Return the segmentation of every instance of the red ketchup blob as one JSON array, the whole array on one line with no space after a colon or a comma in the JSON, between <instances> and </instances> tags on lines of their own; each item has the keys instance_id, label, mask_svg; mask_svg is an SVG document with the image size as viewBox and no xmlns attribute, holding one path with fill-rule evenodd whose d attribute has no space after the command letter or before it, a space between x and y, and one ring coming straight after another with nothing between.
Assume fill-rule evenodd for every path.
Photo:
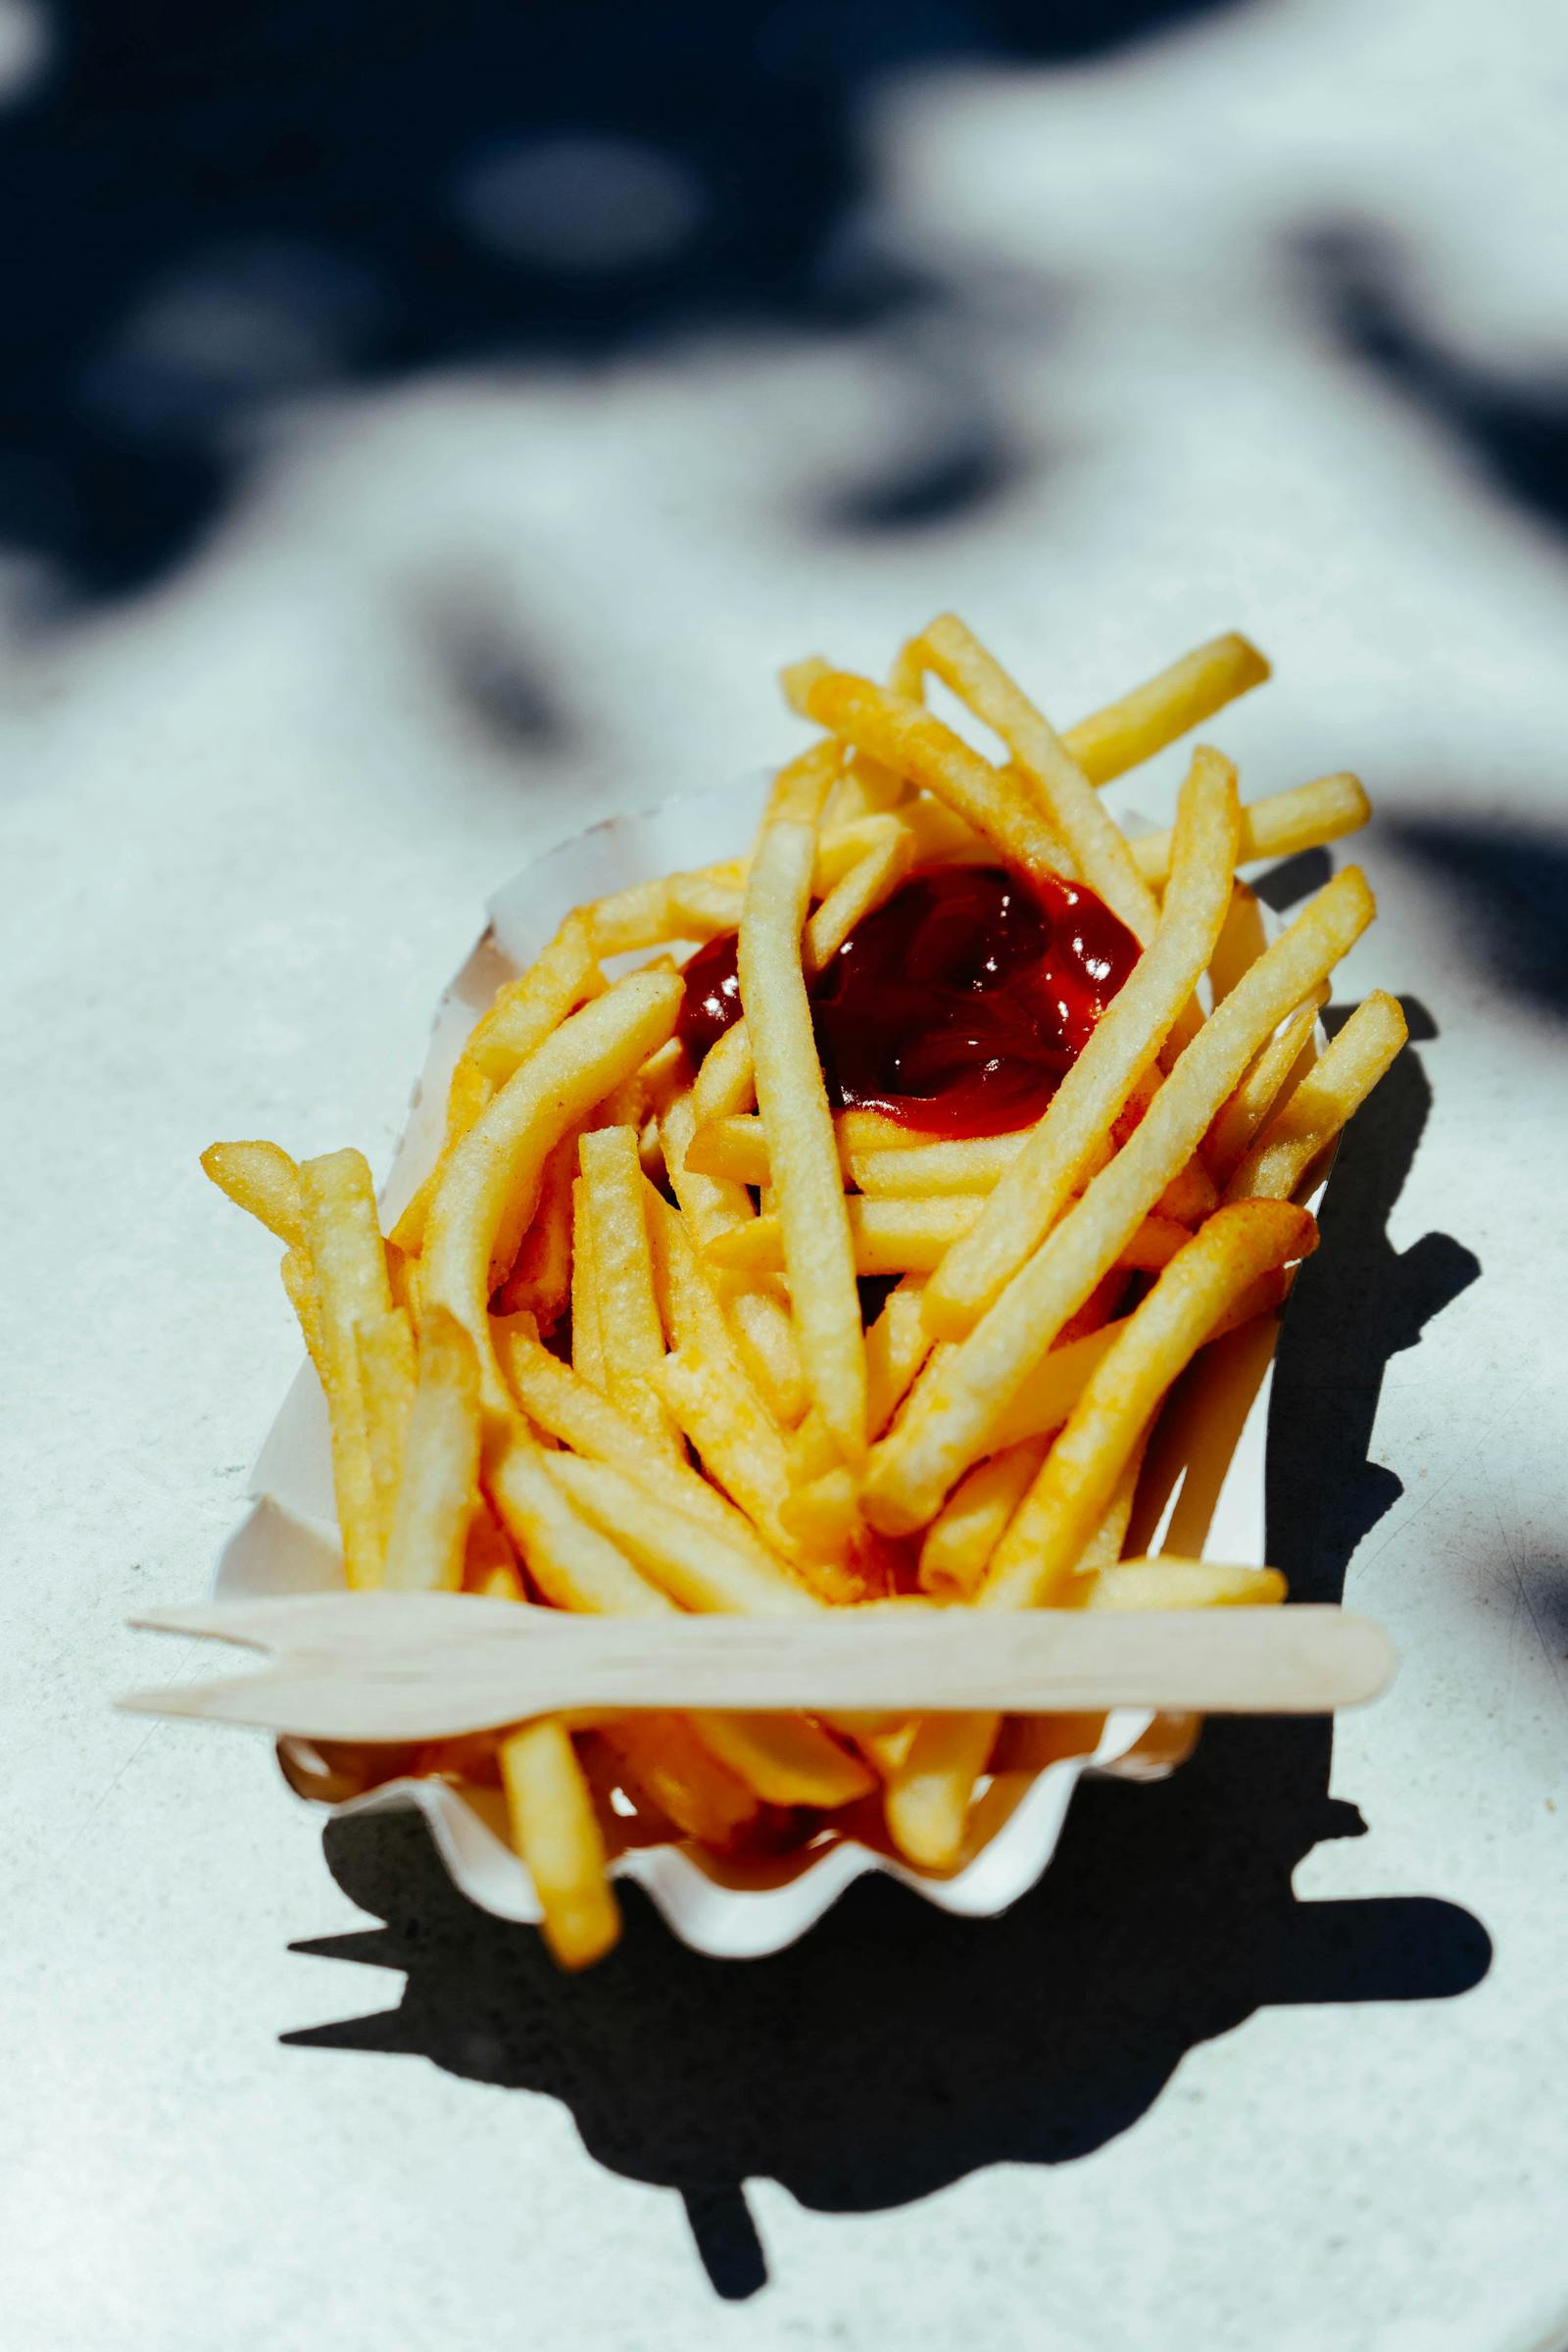
<instances>
[{"instance_id":1,"label":"red ketchup blob","mask_svg":"<svg viewBox=\"0 0 1568 2352\"><path fill-rule=\"evenodd\" d=\"M917 871L857 927L811 988L814 1025L829 1097L836 1106L871 1108L914 1130L954 1138L1012 1131L1037 1119L1141 952L1134 936L1087 887L1052 877L1027 883L998 866L939 866ZM689 959L679 1031L695 1061L699 1061L741 1013L733 933L711 941Z\"/></svg>"}]
</instances>

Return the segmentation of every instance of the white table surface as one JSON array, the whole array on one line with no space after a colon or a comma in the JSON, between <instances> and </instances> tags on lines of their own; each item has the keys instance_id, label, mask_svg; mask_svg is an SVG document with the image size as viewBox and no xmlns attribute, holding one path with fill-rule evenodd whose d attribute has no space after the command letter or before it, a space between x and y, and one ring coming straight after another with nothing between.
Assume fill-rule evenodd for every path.
<instances>
[{"instance_id":1,"label":"white table surface","mask_svg":"<svg viewBox=\"0 0 1568 2352\"><path fill-rule=\"evenodd\" d=\"M1562 1992L1568 1598L1562 1218L1568 588L1562 537L1503 494L1460 436L1334 346L1284 254L1289 219L1250 213L1249 158L1278 146L1260 94L1195 191L1182 162L1220 38L1210 26L1106 74L933 83L887 110L879 153L889 215L941 265L1018 461L1004 499L924 533L831 536L811 502L905 431L906 357L889 341L718 340L600 377L447 378L270 419L252 494L168 588L8 651L0 732L6 973L5 1846L0 2303L10 2352L367 2352L389 2341L473 2352L513 2338L587 2352L986 2343L1000 2352L1547 2352L1568 2339L1568 2007ZM1351 1140L1282 1372L1274 1544L1301 1590L1336 1590L1389 1623L1404 1663L1388 1700L1323 1734L1220 1730L1166 1788L1088 1791L1052 1880L1006 1923L962 1929L882 1888L858 1895L797 1954L729 1972L681 1953L644 1910L598 1976L558 1984L530 1936L465 1911L410 1826L321 1837L283 1793L264 1740L116 1717L106 1701L154 1662L127 1611L200 1593L297 1350L268 1243L204 1183L196 1154L215 1135L271 1134L300 1153L355 1140L384 1168L433 1003L495 882L580 821L753 766L797 739L772 698L772 664L817 647L865 665L941 605L961 609L1065 718L1222 625L1253 630L1279 675L1212 728L1256 793L1343 764L1366 776L1380 818L1358 848L1383 909L1337 993L1391 987L1424 1006L1420 1041ZM1254 90L1294 74L1299 218L1329 183L1411 236L1434 332L1478 365L1544 365L1558 262L1534 238L1550 76L1568 64L1559 15L1404 6L1243 12ZM1065 208L1080 200L1099 291L1067 331L1036 331ZM1379 62L1442 54L1423 112L1378 116ZM1468 204L1441 169L1468 94ZM1009 273L990 309L958 281L978 256Z\"/></svg>"}]
</instances>

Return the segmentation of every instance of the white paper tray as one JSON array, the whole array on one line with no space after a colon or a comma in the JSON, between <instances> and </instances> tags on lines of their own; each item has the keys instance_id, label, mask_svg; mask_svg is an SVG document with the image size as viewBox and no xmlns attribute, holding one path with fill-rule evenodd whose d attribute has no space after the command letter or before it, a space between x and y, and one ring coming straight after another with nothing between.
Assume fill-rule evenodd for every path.
<instances>
[{"instance_id":1,"label":"white paper tray","mask_svg":"<svg viewBox=\"0 0 1568 2352\"><path fill-rule=\"evenodd\" d=\"M1054 1853L1074 1788L1084 1772L1161 1778L1192 1746L1194 1723L1128 1712L1107 1717L1093 1751L1063 1758L1035 1773L998 1775L977 1809L972 1850L952 1874L919 1873L874 1845L845 1836L766 1863L736 1868L681 1843L631 1845L613 1861L614 1874L640 1883L682 1941L712 1957L759 1957L793 1942L864 1872L886 1873L950 1914L996 1916L1033 1886ZM383 1197L389 1219L397 1214L431 1165L441 1137L447 1082L466 1034L502 980L533 958L571 906L651 875L745 852L767 782L760 776L601 824L548 852L507 884L490 904L488 927L438 1005L426 1061ZM1151 1449L1133 1533L1152 1549L1168 1534L1170 1548L1258 1566L1264 1562L1264 1458L1274 1325L1267 1321L1205 1350L1168 1407ZM303 1364L260 1451L248 1489L253 1507L220 1553L214 1590L225 1597L334 1588L342 1583L324 1402L311 1366ZM490 1914L528 1923L540 1917L530 1879L505 1839L498 1799L434 1779L398 1778L337 1802L341 1784L308 1742L284 1740L277 1751L286 1779L303 1800L342 1815L412 1806L422 1812L454 1883Z\"/></svg>"}]
</instances>

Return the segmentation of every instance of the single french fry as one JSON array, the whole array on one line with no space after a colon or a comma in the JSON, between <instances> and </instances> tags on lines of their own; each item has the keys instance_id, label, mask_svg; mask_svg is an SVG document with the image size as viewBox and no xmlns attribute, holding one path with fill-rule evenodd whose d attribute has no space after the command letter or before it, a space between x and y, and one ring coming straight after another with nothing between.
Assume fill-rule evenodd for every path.
<instances>
[{"instance_id":1,"label":"single french fry","mask_svg":"<svg viewBox=\"0 0 1568 2352\"><path fill-rule=\"evenodd\" d=\"M914 834L895 818L882 817L866 821L864 854L843 873L808 917L801 941L801 967L808 980L823 970L859 921L890 896L910 867L915 854ZM707 1060L718 1062L697 1099L712 1105L722 1099L740 1104L755 1099L755 1077L749 1029L743 1019L728 1031ZM710 1106L704 1116L716 1115Z\"/></svg>"},{"instance_id":2,"label":"single french fry","mask_svg":"<svg viewBox=\"0 0 1568 2352\"><path fill-rule=\"evenodd\" d=\"M868 1436L874 1440L883 1433L932 1349L921 1312L923 1278L907 1275L890 1295L865 1336ZM787 1456L792 1486L806 1486L832 1470L841 1458L821 1416L812 1410L788 1446Z\"/></svg>"},{"instance_id":3,"label":"single french fry","mask_svg":"<svg viewBox=\"0 0 1568 2352\"><path fill-rule=\"evenodd\" d=\"M981 1196L964 1194L938 1198L849 1198L846 1204L857 1277L931 1272L974 1224L983 1204ZM785 1268L783 1230L778 1216L760 1213L748 1224L717 1237L705 1252L705 1262L712 1268L756 1275ZM1188 1237L1188 1229L1171 1218L1151 1213L1127 1239L1115 1262L1126 1268L1152 1269L1163 1265Z\"/></svg>"},{"instance_id":4,"label":"single french fry","mask_svg":"<svg viewBox=\"0 0 1568 2352\"><path fill-rule=\"evenodd\" d=\"M808 1805L831 1812L870 1792L875 1786L875 1774L827 1732L803 1716L773 1713L716 1715L706 1710L694 1712L691 1721L704 1743L765 1801L788 1806Z\"/></svg>"},{"instance_id":5,"label":"single french fry","mask_svg":"<svg viewBox=\"0 0 1568 2352\"><path fill-rule=\"evenodd\" d=\"M645 1206L647 1181L642 1171L634 1127L616 1126L583 1133L578 1149L592 1237L592 1253L601 1344L610 1392L625 1413L665 1452L678 1459L681 1446L653 1379L664 1355L664 1340L656 1295Z\"/></svg>"},{"instance_id":6,"label":"single french fry","mask_svg":"<svg viewBox=\"0 0 1568 2352\"><path fill-rule=\"evenodd\" d=\"M693 1086L694 1114L699 1125L736 1113L744 1113L756 1105L755 1077L750 1035L744 1020L731 1026L704 1057Z\"/></svg>"},{"instance_id":7,"label":"single french fry","mask_svg":"<svg viewBox=\"0 0 1568 2352\"><path fill-rule=\"evenodd\" d=\"M1068 729L1063 739L1076 763L1095 785L1102 785L1142 763L1270 675L1269 662L1244 636L1232 632L1204 643L1153 677Z\"/></svg>"},{"instance_id":8,"label":"single french fry","mask_svg":"<svg viewBox=\"0 0 1568 2352\"><path fill-rule=\"evenodd\" d=\"M1152 1425L1151 1420L1137 1440L1122 1466L1109 1498L1100 1518L1074 1563L1073 1580L1085 1579L1119 1561L1127 1534L1144 1458Z\"/></svg>"},{"instance_id":9,"label":"single french fry","mask_svg":"<svg viewBox=\"0 0 1568 2352\"><path fill-rule=\"evenodd\" d=\"M1185 1006L1212 950L1230 900L1238 808L1234 768L1213 752L1199 748L1182 790L1178 820L1179 858L1156 935L1102 1015L1020 1152L992 1191L981 1217L937 1271L926 1293L925 1311L933 1336L957 1339L969 1331L1052 1228Z\"/></svg>"},{"instance_id":10,"label":"single french fry","mask_svg":"<svg viewBox=\"0 0 1568 2352\"><path fill-rule=\"evenodd\" d=\"M417 1383L414 1331L407 1311L395 1306L389 1312L362 1319L354 1325L371 1473L382 1549L390 1539L402 1470L405 1433Z\"/></svg>"},{"instance_id":11,"label":"single french fry","mask_svg":"<svg viewBox=\"0 0 1568 2352\"><path fill-rule=\"evenodd\" d=\"M1168 1184L1155 1206L1157 1214L1195 1228L1218 1205L1218 1188L1200 1156L1195 1154Z\"/></svg>"},{"instance_id":12,"label":"single french fry","mask_svg":"<svg viewBox=\"0 0 1568 2352\"><path fill-rule=\"evenodd\" d=\"M578 1175L572 1189L571 1358L572 1369L599 1392L609 1394L602 1347L585 1184Z\"/></svg>"},{"instance_id":13,"label":"single french fry","mask_svg":"<svg viewBox=\"0 0 1568 2352\"><path fill-rule=\"evenodd\" d=\"M798 1614L820 1604L781 1561L763 1561L753 1546L736 1544L706 1522L670 1506L607 1462L590 1462L564 1450L541 1455L544 1469L577 1510L624 1551L656 1584L683 1607L765 1615Z\"/></svg>"},{"instance_id":14,"label":"single french fry","mask_svg":"<svg viewBox=\"0 0 1568 2352\"><path fill-rule=\"evenodd\" d=\"M588 916L580 908L567 916L532 966L502 988L466 1042L464 1056L498 1087L503 1086L578 1004L602 992L605 982L598 968Z\"/></svg>"},{"instance_id":15,"label":"single french fry","mask_svg":"<svg viewBox=\"0 0 1568 2352\"><path fill-rule=\"evenodd\" d=\"M1066 842L1078 872L1143 944L1152 940L1159 915L1154 897L1135 864L1122 833L1061 738L1007 672L956 614L946 612L929 625L918 641L922 658L972 711L1002 737L1055 834Z\"/></svg>"},{"instance_id":16,"label":"single french fry","mask_svg":"<svg viewBox=\"0 0 1568 2352\"><path fill-rule=\"evenodd\" d=\"M672 875L666 888L670 912L678 927L672 937L700 942L737 930L744 893L743 873L728 882L700 872Z\"/></svg>"},{"instance_id":17,"label":"single french fry","mask_svg":"<svg viewBox=\"0 0 1568 2352\"><path fill-rule=\"evenodd\" d=\"M1048 1441L1043 1435L1006 1446L966 1472L922 1539L918 1569L919 1588L940 1600L967 1600L979 1585L998 1541L1043 1463Z\"/></svg>"},{"instance_id":18,"label":"single french fry","mask_svg":"<svg viewBox=\"0 0 1568 2352\"><path fill-rule=\"evenodd\" d=\"M1215 1111L1277 1022L1330 970L1373 917L1374 902L1360 870L1348 867L1319 892L1218 1007L1169 1074L1138 1128L946 1362L943 1379L920 1415L907 1415L872 1454L862 1498L866 1519L886 1534L900 1534L926 1525L962 1470L992 1448L991 1434L1031 1368L1047 1353L1062 1325L1109 1267L1164 1187L1192 1152Z\"/></svg>"},{"instance_id":19,"label":"single french fry","mask_svg":"<svg viewBox=\"0 0 1568 2352\"><path fill-rule=\"evenodd\" d=\"M689 1438L710 1478L728 1494L775 1549L791 1553L796 1546L781 1514L790 1490L784 1443L776 1426L751 1391L734 1389L705 1355L694 1349L678 1349L663 1358L654 1377L657 1390L680 1431Z\"/></svg>"},{"instance_id":20,"label":"single french fry","mask_svg":"<svg viewBox=\"0 0 1568 2352\"><path fill-rule=\"evenodd\" d=\"M981 1608L1046 1607L1058 1600L1162 1397L1226 1307L1257 1277L1309 1250L1316 1231L1308 1214L1285 1203L1249 1202L1219 1211L1187 1246L1117 1333L998 1544L975 1598ZM900 1850L924 1867L948 1867L960 1847L973 1784L993 1746L1001 1719L993 1714L928 1718L916 1736L904 1768L887 1787L887 1819Z\"/></svg>"},{"instance_id":21,"label":"single french fry","mask_svg":"<svg viewBox=\"0 0 1568 2352\"><path fill-rule=\"evenodd\" d=\"M1200 1151L1217 1185L1225 1183L1243 1158L1254 1135L1262 1125L1310 1042L1318 1013L1330 994L1325 980L1282 1025L1254 1058L1207 1129Z\"/></svg>"},{"instance_id":22,"label":"single french fry","mask_svg":"<svg viewBox=\"0 0 1568 2352\"><path fill-rule=\"evenodd\" d=\"M399 1251L416 1260L422 1245L429 1205L439 1188L454 1148L473 1126L495 1093L494 1081L464 1053L455 1066L449 1084L443 1141L436 1161L398 1217L392 1229L391 1242Z\"/></svg>"},{"instance_id":23,"label":"single french fry","mask_svg":"<svg viewBox=\"0 0 1568 2352\"><path fill-rule=\"evenodd\" d=\"M1286 1598L1286 1580L1270 1567L1238 1566L1162 1556L1157 1558L1105 1564L1095 1571L1082 1604L1092 1609L1125 1611L1195 1607L1278 1604Z\"/></svg>"},{"instance_id":24,"label":"single french fry","mask_svg":"<svg viewBox=\"0 0 1568 2352\"><path fill-rule=\"evenodd\" d=\"M576 1972L601 1958L613 1946L621 1931L618 1910L609 1882L607 1853L591 1795L567 1732L558 1721L547 1718L522 1726L503 1738L498 1750L512 1839L532 1880L542 1914L542 1932L559 1966Z\"/></svg>"},{"instance_id":25,"label":"single french fry","mask_svg":"<svg viewBox=\"0 0 1568 2352\"><path fill-rule=\"evenodd\" d=\"M1316 1157L1348 1122L1397 1054L1408 1033L1399 1003L1384 992L1374 990L1348 1019L1314 1065L1279 1108L1230 1178L1225 1194L1226 1201L1249 1199L1288 1199Z\"/></svg>"},{"instance_id":26,"label":"single french fry","mask_svg":"<svg viewBox=\"0 0 1568 2352\"><path fill-rule=\"evenodd\" d=\"M861 1525L858 1504L858 1483L854 1473L841 1463L810 1483L786 1494L778 1506L784 1530L809 1554L830 1562L841 1559Z\"/></svg>"},{"instance_id":27,"label":"single french fry","mask_svg":"<svg viewBox=\"0 0 1568 2352\"><path fill-rule=\"evenodd\" d=\"M1238 878L1233 884L1230 905L1208 965L1208 979L1212 1005L1218 1006L1269 945L1263 904L1250 886Z\"/></svg>"},{"instance_id":28,"label":"single french fry","mask_svg":"<svg viewBox=\"0 0 1568 2352\"><path fill-rule=\"evenodd\" d=\"M829 828L894 809L908 797L908 787L903 778L867 756L855 753L847 762L844 771L831 790L823 813L823 825Z\"/></svg>"},{"instance_id":29,"label":"single french fry","mask_svg":"<svg viewBox=\"0 0 1568 2352\"><path fill-rule=\"evenodd\" d=\"M553 1328L569 1304L571 1297L573 1201L577 1165L578 1134L569 1130L551 1151L544 1163L538 1202L513 1267L494 1297L493 1307L496 1313L531 1312L544 1330Z\"/></svg>"},{"instance_id":30,"label":"single french fry","mask_svg":"<svg viewBox=\"0 0 1568 2352\"><path fill-rule=\"evenodd\" d=\"M599 1736L615 1757L618 1775L633 1799L653 1804L680 1834L722 1853L740 1842L758 1816L759 1801L752 1789L706 1746L691 1723L678 1714L656 1711L622 1717L619 1722L602 1727Z\"/></svg>"},{"instance_id":31,"label":"single french fry","mask_svg":"<svg viewBox=\"0 0 1568 2352\"><path fill-rule=\"evenodd\" d=\"M1268 858L1284 858L1331 842L1362 827L1372 812L1363 787L1353 774L1338 772L1243 806L1236 862L1243 865ZM1135 838L1129 847L1138 868L1148 885L1161 887L1171 870L1172 835L1164 830Z\"/></svg>"},{"instance_id":32,"label":"single french fry","mask_svg":"<svg viewBox=\"0 0 1568 2352\"><path fill-rule=\"evenodd\" d=\"M1111 1321L1072 1339L1057 1341L1016 1392L1005 1413L1000 1417L995 1434L998 1450L1052 1433L1066 1422L1089 1379L1119 1335L1120 1321Z\"/></svg>"},{"instance_id":33,"label":"single french fry","mask_svg":"<svg viewBox=\"0 0 1568 2352\"><path fill-rule=\"evenodd\" d=\"M765 1283L754 1285L743 1282L727 1301L731 1324L754 1385L781 1431L799 1423L808 1402L799 1348L786 1299Z\"/></svg>"},{"instance_id":34,"label":"single french fry","mask_svg":"<svg viewBox=\"0 0 1568 2352\"><path fill-rule=\"evenodd\" d=\"M983 1204L981 1197L967 1194L937 1200L866 1199L840 1196L851 1244L853 1271L856 1277L929 1271L971 1225ZM709 1266L753 1274L787 1270L787 1236L780 1216L763 1213L746 1226L717 1237L703 1254ZM797 1294L798 1276L790 1272L792 1298Z\"/></svg>"},{"instance_id":35,"label":"single french fry","mask_svg":"<svg viewBox=\"0 0 1568 2352\"><path fill-rule=\"evenodd\" d=\"M382 1577L386 1589L397 1591L458 1591L462 1587L467 1531L475 1500L479 1461L479 1373L473 1344L467 1332L444 1309L429 1310L421 1325L416 1389L404 1435L401 1469Z\"/></svg>"},{"instance_id":36,"label":"single french fry","mask_svg":"<svg viewBox=\"0 0 1568 2352\"><path fill-rule=\"evenodd\" d=\"M888 829L810 913L806 925L802 949L803 965L808 977L818 975L838 953L857 925L891 896L907 873L915 858L913 832L897 820L889 820Z\"/></svg>"},{"instance_id":37,"label":"single french fry","mask_svg":"<svg viewBox=\"0 0 1568 2352\"><path fill-rule=\"evenodd\" d=\"M421 1283L423 1309L445 1305L469 1332L478 1352L482 1387L488 1402L513 1410L490 1340L488 1311L497 1245L509 1217L532 1210L548 1152L621 1079L629 1075L672 1033L683 994L678 978L657 973L634 973L567 1018L504 1085L473 1130L457 1147L429 1212Z\"/></svg>"},{"instance_id":38,"label":"single french fry","mask_svg":"<svg viewBox=\"0 0 1568 2352\"><path fill-rule=\"evenodd\" d=\"M463 1578L464 1590L493 1597L525 1598L514 1550L508 1535L488 1501L480 1495L470 1513L466 1534Z\"/></svg>"},{"instance_id":39,"label":"single french fry","mask_svg":"<svg viewBox=\"0 0 1568 2352\"><path fill-rule=\"evenodd\" d=\"M900 1129L901 1144L869 1150L851 1148L847 1140L854 1113L838 1113L835 1119L841 1165L848 1178L866 1196L919 1198L935 1195L989 1192L1023 1148L1028 1131L932 1142L915 1129ZM694 1130L686 1154L686 1166L693 1172L726 1179L743 1186L761 1186L771 1181L765 1128L759 1117L738 1113Z\"/></svg>"},{"instance_id":40,"label":"single french fry","mask_svg":"<svg viewBox=\"0 0 1568 2352\"><path fill-rule=\"evenodd\" d=\"M843 823L825 824L819 836L812 891L824 900L847 873L883 841L894 821L909 840L914 863L996 863L997 847L940 800L924 797L904 800L895 815L866 816Z\"/></svg>"},{"instance_id":41,"label":"single french fry","mask_svg":"<svg viewBox=\"0 0 1568 2352\"><path fill-rule=\"evenodd\" d=\"M750 868L738 948L740 992L754 1059L757 1099L768 1132L795 1326L808 1390L847 1460L858 1465L865 1448L865 1368L854 1258L832 1120L816 1051L800 952L814 856L815 823L835 768L829 754L820 746L779 777Z\"/></svg>"},{"instance_id":42,"label":"single french fry","mask_svg":"<svg viewBox=\"0 0 1568 2352\"><path fill-rule=\"evenodd\" d=\"M393 1310L385 1256L368 1166L360 1152L346 1150L305 1161L299 1169L302 1240L309 1253L318 1310L321 1358L331 1430L334 1482L348 1582L355 1587L375 1586L381 1575L380 1526L372 1478L355 1325Z\"/></svg>"},{"instance_id":43,"label":"single french fry","mask_svg":"<svg viewBox=\"0 0 1568 2352\"><path fill-rule=\"evenodd\" d=\"M993 846L1004 863L1032 874L1073 875L1077 869L1064 842L1014 780L1002 774L922 706L852 673L827 670L811 677L805 689L806 713L836 736L870 755L945 804Z\"/></svg>"},{"instance_id":44,"label":"single french fry","mask_svg":"<svg viewBox=\"0 0 1568 2352\"><path fill-rule=\"evenodd\" d=\"M262 1222L291 1249L300 1243L302 1231L298 1168L291 1156L275 1144L262 1140L214 1143L200 1155L204 1173L239 1206Z\"/></svg>"},{"instance_id":45,"label":"single french fry","mask_svg":"<svg viewBox=\"0 0 1568 2352\"><path fill-rule=\"evenodd\" d=\"M292 1248L284 1251L278 1271L286 1294L299 1321L309 1355L325 1395L328 1375L322 1340L318 1300L308 1253L301 1248Z\"/></svg>"},{"instance_id":46,"label":"single french fry","mask_svg":"<svg viewBox=\"0 0 1568 2352\"><path fill-rule=\"evenodd\" d=\"M499 1561L485 1569L480 1576L471 1580L473 1590L482 1597L507 1599L521 1604L525 1597L522 1582L514 1563L508 1561Z\"/></svg>"},{"instance_id":47,"label":"single french fry","mask_svg":"<svg viewBox=\"0 0 1568 2352\"><path fill-rule=\"evenodd\" d=\"M860 1192L867 1197L911 1199L990 1193L1023 1150L1029 1130L928 1143L911 1130L907 1149L847 1152L849 1174Z\"/></svg>"}]
</instances>

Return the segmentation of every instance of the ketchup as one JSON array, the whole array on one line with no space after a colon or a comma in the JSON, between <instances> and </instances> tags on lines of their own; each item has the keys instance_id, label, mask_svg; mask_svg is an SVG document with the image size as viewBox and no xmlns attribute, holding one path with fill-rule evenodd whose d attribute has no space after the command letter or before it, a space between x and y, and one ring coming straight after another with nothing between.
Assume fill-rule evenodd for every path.
<instances>
[{"instance_id":1,"label":"ketchup","mask_svg":"<svg viewBox=\"0 0 1568 2352\"><path fill-rule=\"evenodd\" d=\"M1037 1120L1140 954L1136 938L1088 887L1048 876L1027 883L1000 867L943 865L918 870L854 929L810 989L816 1039L830 1100L836 1106L871 1108L914 1130L956 1138L1011 1131ZM679 1032L697 1063L741 1015L735 934L712 939L688 961Z\"/></svg>"}]
</instances>

